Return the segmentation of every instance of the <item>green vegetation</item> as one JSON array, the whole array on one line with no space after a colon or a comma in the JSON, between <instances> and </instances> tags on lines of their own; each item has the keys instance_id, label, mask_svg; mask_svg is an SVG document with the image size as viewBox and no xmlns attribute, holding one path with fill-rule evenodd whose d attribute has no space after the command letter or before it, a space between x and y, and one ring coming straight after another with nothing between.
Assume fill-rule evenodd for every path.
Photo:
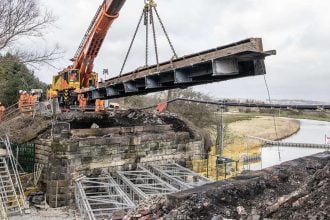
<instances>
[{"instance_id":1,"label":"green vegetation","mask_svg":"<svg viewBox=\"0 0 330 220\"><path fill-rule=\"evenodd\" d=\"M296 119L307 119L311 120L328 121L330 122L330 112L328 111L307 111L287 110L275 110L275 116L278 117L284 117ZM240 111L239 115L248 117L265 116L273 116L274 114L274 110L266 110L264 109L259 112L252 111L248 109L248 111L242 110Z\"/></svg>"},{"instance_id":2,"label":"green vegetation","mask_svg":"<svg viewBox=\"0 0 330 220\"><path fill-rule=\"evenodd\" d=\"M212 125L216 125L219 118L217 118L215 113L217 110L215 106L196 103L178 101L173 103L169 104L168 109L170 111L180 115L194 123L194 125L200 128L206 128ZM170 99L181 98L193 99L198 100L212 100L211 97L200 92L195 91L191 88L186 89L182 90L181 89L171 90Z\"/></svg>"},{"instance_id":3,"label":"green vegetation","mask_svg":"<svg viewBox=\"0 0 330 220\"><path fill-rule=\"evenodd\" d=\"M224 123L227 124L239 121L246 120L250 120L256 117L253 115L243 115L231 114L227 114L225 113L223 117L224 117Z\"/></svg>"},{"instance_id":4,"label":"green vegetation","mask_svg":"<svg viewBox=\"0 0 330 220\"><path fill-rule=\"evenodd\" d=\"M192 103L183 101L179 101L168 104L168 110L181 116L192 122L196 126L200 128L206 128L212 125L216 125L219 119L216 115L217 111L216 107L213 105L208 105L196 103ZM123 102L124 107L128 109L131 108L141 108L145 107L154 106L169 99L182 98L201 100L212 100L211 97L200 92L195 91L191 88L186 89L176 89L169 92L159 92L152 95L136 96L128 97L121 99L112 101L117 102ZM167 97L170 96L170 98Z\"/></svg>"},{"instance_id":5,"label":"green vegetation","mask_svg":"<svg viewBox=\"0 0 330 220\"><path fill-rule=\"evenodd\" d=\"M32 89L46 89L47 85L39 80L31 71L14 56L8 54L4 56L0 56L0 100L4 105L9 106L17 103L19 96L19 90L24 90L28 91Z\"/></svg>"},{"instance_id":6,"label":"green vegetation","mask_svg":"<svg viewBox=\"0 0 330 220\"><path fill-rule=\"evenodd\" d=\"M330 112L299 112L299 114L293 114L295 115L289 114L288 114L285 112L280 114L281 117L287 117L297 119L306 119L313 120L326 121L330 122Z\"/></svg>"}]
</instances>

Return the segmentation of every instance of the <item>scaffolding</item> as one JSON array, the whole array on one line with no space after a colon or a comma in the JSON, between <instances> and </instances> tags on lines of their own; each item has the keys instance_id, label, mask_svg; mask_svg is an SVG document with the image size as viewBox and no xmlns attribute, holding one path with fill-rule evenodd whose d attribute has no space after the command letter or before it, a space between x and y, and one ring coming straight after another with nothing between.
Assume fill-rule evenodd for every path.
<instances>
[{"instance_id":1,"label":"scaffolding","mask_svg":"<svg viewBox=\"0 0 330 220\"><path fill-rule=\"evenodd\" d=\"M159 164L147 165L148 169L154 173L156 175L179 190L184 190L200 186L211 182L210 180L178 164L174 163L162 163L164 164Z\"/></svg>"},{"instance_id":2,"label":"scaffolding","mask_svg":"<svg viewBox=\"0 0 330 220\"><path fill-rule=\"evenodd\" d=\"M11 149L11 145L8 136L5 138L0 138L6 149L2 149L0 156L0 216L4 219L17 214L23 215L23 209L27 208L26 200L23 189L20 179L17 167L17 162L14 157Z\"/></svg>"},{"instance_id":3,"label":"scaffolding","mask_svg":"<svg viewBox=\"0 0 330 220\"><path fill-rule=\"evenodd\" d=\"M117 182L129 196L134 202L138 203L141 201L146 199L151 196L162 195L173 193L178 191L178 189L168 183L160 178L142 166L138 165L136 170L132 171L116 171L115 174Z\"/></svg>"},{"instance_id":4,"label":"scaffolding","mask_svg":"<svg viewBox=\"0 0 330 220\"><path fill-rule=\"evenodd\" d=\"M75 190L76 190L75 195L76 204L80 212L80 215L82 219L92 220L108 218L111 218L113 211L118 210L127 210L135 207L135 205L123 191L111 176L107 176L95 178L88 178L83 176L76 179L75 182L76 185Z\"/></svg>"},{"instance_id":5,"label":"scaffolding","mask_svg":"<svg viewBox=\"0 0 330 220\"><path fill-rule=\"evenodd\" d=\"M161 164L139 164L135 170L127 171L121 171L117 170L109 175L95 178L88 178L84 176L81 176L75 179L75 200L80 213L81 219L91 220L112 218L112 213L116 210L128 210L134 208L140 202L149 198L150 197L164 195L177 192L183 190L192 188L211 182L206 178L201 176L194 172L175 163L163 163Z\"/></svg>"}]
</instances>

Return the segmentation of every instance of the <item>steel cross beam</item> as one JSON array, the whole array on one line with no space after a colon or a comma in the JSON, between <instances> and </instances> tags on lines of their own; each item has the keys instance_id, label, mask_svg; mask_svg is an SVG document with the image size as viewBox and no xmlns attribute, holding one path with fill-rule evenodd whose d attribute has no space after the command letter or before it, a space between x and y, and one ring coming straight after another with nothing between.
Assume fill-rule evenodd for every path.
<instances>
[{"instance_id":1,"label":"steel cross beam","mask_svg":"<svg viewBox=\"0 0 330 220\"><path fill-rule=\"evenodd\" d=\"M211 182L210 180L190 170L175 163L169 163L165 164L157 164L149 165L148 167L153 173L161 178L170 184L176 187L177 189L182 190L188 189L203 185Z\"/></svg>"},{"instance_id":2,"label":"steel cross beam","mask_svg":"<svg viewBox=\"0 0 330 220\"><path fill-rule=\"evenodd\" d=\"M144 67L117 77L108 80L100 84L99 88L89 89L81 92L87 96L88 100L117 98L135 95L140 95L177 88L186 88L192 86L228 80L245 77L266 74L264 60L266 56L275 55L276 51L263 52L262 39L258 38L252 38L224 46L182 57L152 66Z\"/></svg>"},{"instance_id":3,"label":"steel cross beam","mask_svg":"<svg viewBox=\"0 0 330 220\"><path fill-rule=\"evenodd\" d=\"M125 189L127 193L131 195L131 199L138 202L147 198L150 196L167 194L179 191L174 187L152 173L139 164L135 171L116 171L117 178L117 182Z\"/></svg>"},{"instance_id":4,"label":"steel cross beam","mask_svg":"<svg viewBox=\"0 0 330 220\"><path fill-rule=\"evenodd\" d=\"M76 202L79 210L82 217L89 219L102 219L106 217L111 217L114 210L122 209L127 210L135 207L135 205L115 181L111 176L105 176L107 177L91 178L83 177L77 180L76 181Z\"/></svg>"}]
</instances>

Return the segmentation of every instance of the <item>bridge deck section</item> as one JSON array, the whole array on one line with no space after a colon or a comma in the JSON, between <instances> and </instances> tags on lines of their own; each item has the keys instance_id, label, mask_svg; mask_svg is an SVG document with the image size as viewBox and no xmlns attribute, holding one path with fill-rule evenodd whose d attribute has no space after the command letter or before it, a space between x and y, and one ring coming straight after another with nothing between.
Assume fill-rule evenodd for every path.
<instances>
[{"instance_id":1,"label":"bridge deck section","mask_svg":"<svg viewBox=\"0 0 330 220\"><path fill-rule=\"evenodd\" d=\"M177 88L186 88L192 86L211 83L251 76L261 75L266 74L266 70L264 61L265 57L277 53L274 51L263 52L262 39L258 38L253 38L194 54L186 56L156 65L138 69L136 70L108 80L100 84L98 88L82 92L86 94L89 100L102 99L107 99L123 97L135 95L140 95Z\"/></svg>"}]
</instances>

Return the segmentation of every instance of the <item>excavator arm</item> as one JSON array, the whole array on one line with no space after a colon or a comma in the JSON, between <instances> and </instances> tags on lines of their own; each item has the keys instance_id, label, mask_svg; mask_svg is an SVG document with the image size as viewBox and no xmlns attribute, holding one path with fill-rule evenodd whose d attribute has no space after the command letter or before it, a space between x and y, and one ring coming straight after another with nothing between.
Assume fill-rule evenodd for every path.
<instances>
[{"instance_id":1,"label":"excavator arm","mask_svg":"<svg viewBox=\"0 0 330 220\"><path fill-rule=\"evenodd\" d=\"M76 53L74 58L72 59L73 63L72 69L76 69L79 70L80 78L80 88L86 88L90 86L89 80L90 80L93 70L93 66L94 60L97 56L104 40L109 29L114 21L119 15L119 13L126 0L104 0L103 4L99 8L88 29Z\"/></svg>"}]
</instances>

